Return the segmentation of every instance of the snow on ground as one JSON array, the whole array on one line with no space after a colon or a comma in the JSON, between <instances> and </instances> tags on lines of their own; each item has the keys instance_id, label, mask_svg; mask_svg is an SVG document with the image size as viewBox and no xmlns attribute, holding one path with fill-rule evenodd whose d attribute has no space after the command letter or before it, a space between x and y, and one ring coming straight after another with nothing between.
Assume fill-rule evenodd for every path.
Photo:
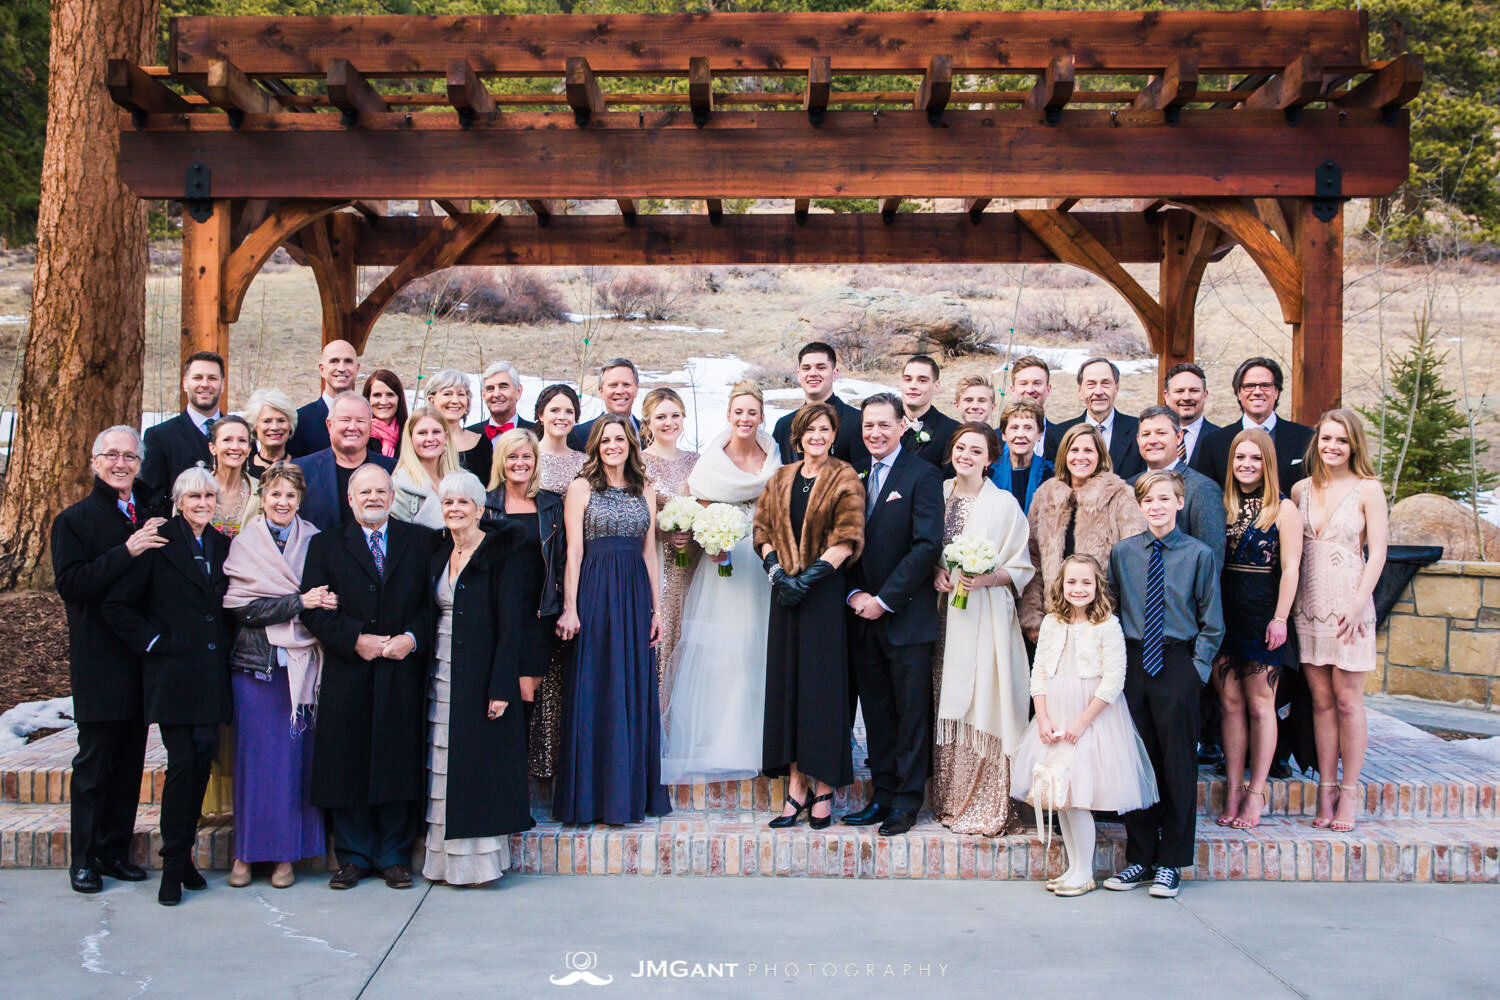
<instances>
[{"instance_id":1,"label":"snow on ground","mask_svg":"<svg viewBox=\"0 0 1500 1000\"><path fill-rule=\"evenodd\" d=\"M42 701L22 703L0 715L0 751L15 749L25 745L30 734L41 729L64 729L75 725L72 717L73 705L71 696Z\"/></svg>"},{"instance_id":2,"label":"snow on ground","mask_svg":"<svg viewBox=\"0 0 1500 1000\"><path fill-rule=\"evenodd\" d=\"M1033 354L1045 360L1053 370L1075 375L1082 362L1098 355L1089 350L1041 345L1014 344L1009 346L1009 358L1015 358L1028 354ZM1155 358L1115 361L1122 375L1134 374L1151 370L1158 364ZM1007 368L1003 365L992 370L997 374L1005 372ZM1003 345L995 344L998 349Z\"/></svg>"},{"instance_id":3,"label":"snow on ground","mask_svg":"<svg viewBox=\"0 0 1500 1000\"><path fill-rule=\"evenodd\" d=\"M663 324L648 326L633 325L628 328L634 331L677 332L688 333L706 333L715 334L727 332L722 328L708 328L684 325Z\"/></svg>"},{"instance_id":4,"label":"snow on ground","mask_svg":"<svg viewBox=\"0 0 1500 1000\"><path fill-rule=\"evenodd\" d=\"M17 325L25 325L28 321L28 316L8 315L0 315L0 326Z\"/></svg>"}]
</instances>

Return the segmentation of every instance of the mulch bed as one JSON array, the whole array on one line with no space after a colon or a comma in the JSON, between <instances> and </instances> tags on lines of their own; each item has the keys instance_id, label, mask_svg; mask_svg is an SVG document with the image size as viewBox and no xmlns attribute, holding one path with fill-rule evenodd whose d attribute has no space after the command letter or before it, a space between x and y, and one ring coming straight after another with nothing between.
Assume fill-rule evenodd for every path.
<instances>
[{"instance_id":1,"label":"mulch bed","mask_svg":"<svg viewBox=\"0 0 1500 1000\"><path fill-rule=\"evenodd\" d=\"M70 693L68 633L63 602L56 593L28 591L0 595L0 671L0 713L20 703L65 696Z\"/></svg>"}]
</instances>

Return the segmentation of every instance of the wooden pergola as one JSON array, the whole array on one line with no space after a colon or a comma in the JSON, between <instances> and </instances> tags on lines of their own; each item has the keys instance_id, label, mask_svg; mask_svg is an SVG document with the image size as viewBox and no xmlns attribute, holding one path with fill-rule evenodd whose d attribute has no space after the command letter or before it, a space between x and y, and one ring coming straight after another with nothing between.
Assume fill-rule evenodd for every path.
<instances>
[{"instance_id":1,"label":"wooden pergola","mask_svg":"<svg viewBox=\"0 0 1500 1000\"><path fill-rule=\"evenodd\" d=\"M140 197L183 201L182 350L228 349L228 332L260 267L282 245L313 270L321 295L323 341L344 337L362 349L376 320L406 282L451 265L610 265L1062 262L1087 269L1117 289L1138 317L1163 366L1194 357L1194 303L1207 264L1238 244L1263 272L1293 333L1291 415L1306 420L1341 398L1343 201L1392 194L1409 174L1409 103L1421 86L1421 62L1410 56L1371 62L1366 15L1358 11L1181 12L1105 12L295 17L175 18L165 68L111 61L107 86L120 108L120 175ZM878 199L878 213L810 213L810 199ZM726 199L788 199L787 214L734 214ZM901 200L963 199L964 212L897 212ZM702 214L649 214L646 199L693 199ZM1121 266L1153 262L1161 271L1155 298ZM566 215L567 201L613 201L610 215ZM390 268L382 282L360 298L357 267ZM486 80L527 77L531 93L493 93ZM995 199L1044 199L1034 208L986 212ZM1128 211L1085 211L1089 199L1130 199ZM429 214L390 216L387 204L415 198ZM473 210L479 200L525 206L525 215ZM1138 80L1131 89L1089 89L1098 78ZM891 77L909 77L910 89L889 90Z\"/></svg>"}]
</instances>

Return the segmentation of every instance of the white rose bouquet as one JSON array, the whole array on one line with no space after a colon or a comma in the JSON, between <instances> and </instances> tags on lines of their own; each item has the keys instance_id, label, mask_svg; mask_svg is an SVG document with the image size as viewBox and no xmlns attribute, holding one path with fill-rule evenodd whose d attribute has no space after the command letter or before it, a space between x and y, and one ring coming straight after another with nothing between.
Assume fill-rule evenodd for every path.
<instances>
[{"instance_id":1,"label":"white rose bouquet","mask_svg":"<svg viewBox=\"0 0 1500 1000\"><path fill-rule=\"evenodd\" d=\"M694 539L709 557L729 553L736 543L750 534L750 521L737 506L725 503L713 503L697 512L693 520L692 530ZM732 564L727 560L718 566L718 572L721 577L732 576Z\"/></svg>"},{"instance_id":2,"label":"white rose bouquet","mask_svg":"<svg viewBox=\"0 0 1500 1000\"><path fill-rule=\"evenodd\" d=\"M997 568L999 555L996 545L988 538L975 535L960 534L943 548L942 559L951 573L956 569L973 576L989 573ZM968 592L959 578L953 578L954 589L950 604L956 609L966 609L968 602Z\"/></svg>"},{"instance_id":3,"label":"white rose bouquet","mask_svg":"<svg viewBox=\"0 0 1500 1000\"><path fill-rule=\"evenodd\" d=\"M702 509L694 498L686 496L678 496L668 500L658 515L658 528L664 532L691 531L698 514ZM689 553L684 549L680 549L675 552L675 566L686 567L690 562Z\"/></svg>"}]
</instances>

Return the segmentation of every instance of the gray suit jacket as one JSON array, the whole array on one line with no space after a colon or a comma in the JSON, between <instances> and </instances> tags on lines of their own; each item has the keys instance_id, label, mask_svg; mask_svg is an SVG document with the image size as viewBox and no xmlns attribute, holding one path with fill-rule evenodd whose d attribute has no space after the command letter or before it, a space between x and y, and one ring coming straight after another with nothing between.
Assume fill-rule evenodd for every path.
<instances>
[{"instance_id":1,"label":"gray suit jacket","mask_svg":"<svg viewBox=\"0 0 1500 1000\"><path fill-rule=\"evenodd\" d=\"M1178 513L1177 524L1183 532L1207 545L1213 557L1215 574L1221 573L1225 556L1227 520L1223 499L1223 490L1205 475L1180 462L1171 469L1183 477L1185 490L1185 507ZM1127 481L1133 486L1144 472L1129 477Z\"/></svg>"}]
</instances>

